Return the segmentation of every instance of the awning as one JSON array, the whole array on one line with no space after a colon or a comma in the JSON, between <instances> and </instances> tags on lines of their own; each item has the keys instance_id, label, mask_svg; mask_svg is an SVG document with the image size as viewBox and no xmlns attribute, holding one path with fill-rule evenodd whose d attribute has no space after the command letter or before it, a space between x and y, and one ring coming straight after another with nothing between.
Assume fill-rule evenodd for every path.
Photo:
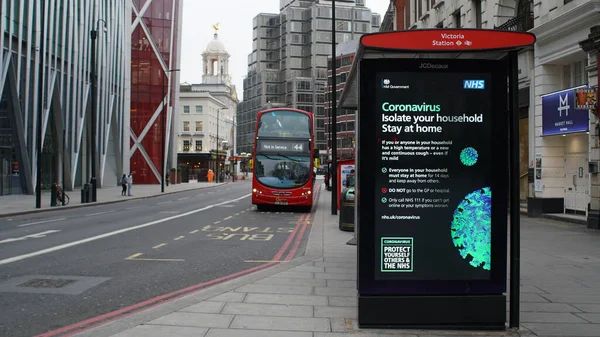
<instances>
[{"instance_id":1,"label":"awning","mask_svg":"<svg viewBox=\"0 0 600 337\"><path fill-rule=\"evenodd\" d=\"M420 29L414 30L387 32L367 34L362 36L345 86L339 99L339 108L358 110L359 94L358 89L359 85L358 78L359 66L361 59L402 58L425 59L429 58L446 59L501 59L510 50L521 49L532 45L535 41L535 36L529 33L495 30L473 29Z\"/></svg>"}]
</instances>

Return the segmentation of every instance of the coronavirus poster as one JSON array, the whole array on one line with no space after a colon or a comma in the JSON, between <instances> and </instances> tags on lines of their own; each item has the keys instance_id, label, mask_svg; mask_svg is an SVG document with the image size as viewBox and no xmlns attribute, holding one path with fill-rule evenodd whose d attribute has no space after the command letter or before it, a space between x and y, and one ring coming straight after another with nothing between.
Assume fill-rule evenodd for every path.
<instances>
[{"instance_id":1,"label":"coronavirus poster","mask_svg":"<svg viewBox=\"0 0 600 337\"><path fill-rule=\"evenodd\" d=\"M481 62L476 67L464 60L430 60L423 62L409 60L401 62L406 68L388 70L382 67L369 76L373 84L368 104L372 120L371 124L372 146L367 154L361 152L358 166L362 185L367 170L372 178L374 192L358 190L361 197L359 213L370 212L373 226L368 229L374 253L371 258L373 279L384 281L491 281L496 262L500 271L505 268L504 260L495 260L493 256L493 213L506 212L496 205L505 205L506 196L500 204L494 203L498 187L501 199L508 182L502 180L505 175L500 168L506 169L507 162L498 160L506 156L506 150L497 150L495 124L502 123L496 112L498 79L493 72L493 62ZM365 139L361 128L360 139ZM496 234L504 232L502 228Z\"/></svg>"}]
</instances>

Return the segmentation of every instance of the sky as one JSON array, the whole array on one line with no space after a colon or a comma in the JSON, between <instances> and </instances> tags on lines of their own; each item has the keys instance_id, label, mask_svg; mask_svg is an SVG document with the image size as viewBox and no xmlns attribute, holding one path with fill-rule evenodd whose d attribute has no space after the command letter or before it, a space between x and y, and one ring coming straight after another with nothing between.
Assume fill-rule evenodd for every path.
<instances>
[{"instance_id":1,"label":"sky","mask_svg":"<svg viewBox=\"0 0 600 337\"><path fill-rule=\"evenodd\" d=\"M231 56L229 61L230 73L233 83L236 87L240 101L243 95L242 81L247 72L247 56L252 50L252 19L260 13L279 13L279 0L254 0L250 1L238 0L183 0L182 44L180 82L195 83L201 83L203 74L201 54L212 39L214 34L213 24L219 23L219 39L224 43L225 47ZM389 5L390 0L366 0L366 6L383 17Z\"/></svg>"}]
</instances>

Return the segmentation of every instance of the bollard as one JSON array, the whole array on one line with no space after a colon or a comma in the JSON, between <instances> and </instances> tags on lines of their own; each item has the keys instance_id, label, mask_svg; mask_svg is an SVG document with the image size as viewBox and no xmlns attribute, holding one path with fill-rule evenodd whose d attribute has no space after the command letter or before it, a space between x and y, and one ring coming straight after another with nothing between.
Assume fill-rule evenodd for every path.
<instances>
[{"instance_id":1,"label":"bollard","mask_svg":"<svg viewBox=\"0 0 600 337\"><path fill-rule=\"evenodd\" d=\"M53 185L52 183L50 197L51 198L50 205L52 207L56 207L57 205L57 185L54 183Z\"/></svg>"},{"instance_id":2,"label":"bollard","mask_svg":"<svg viewBox=\"0 0 600 337\"><path fill-rule=\"evenodd\" d=\"M354 187L350 187L343 190L341 194L340 205L339 225L339 229L343 231L353 231L355 224L354 218L355 198L355 191Z\"/></svg>"}]
</instances>

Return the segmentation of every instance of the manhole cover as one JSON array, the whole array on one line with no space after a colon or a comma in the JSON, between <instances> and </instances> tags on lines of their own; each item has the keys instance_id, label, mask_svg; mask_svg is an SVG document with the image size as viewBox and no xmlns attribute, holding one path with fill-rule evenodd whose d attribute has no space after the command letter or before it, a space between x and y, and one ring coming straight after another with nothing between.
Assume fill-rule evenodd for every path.
<instances>
[{"instance_id":1,"label":"manhole cover","mask_svg":"<svg viewBox=\"0 0 600 337\"><path fill-rule=\"evenodd\" d=\"M66 286L75 282L77 280L63 279L32 279L17 286L19 287L42 288L62 288Z\"/></svg>"}]
</instances>

